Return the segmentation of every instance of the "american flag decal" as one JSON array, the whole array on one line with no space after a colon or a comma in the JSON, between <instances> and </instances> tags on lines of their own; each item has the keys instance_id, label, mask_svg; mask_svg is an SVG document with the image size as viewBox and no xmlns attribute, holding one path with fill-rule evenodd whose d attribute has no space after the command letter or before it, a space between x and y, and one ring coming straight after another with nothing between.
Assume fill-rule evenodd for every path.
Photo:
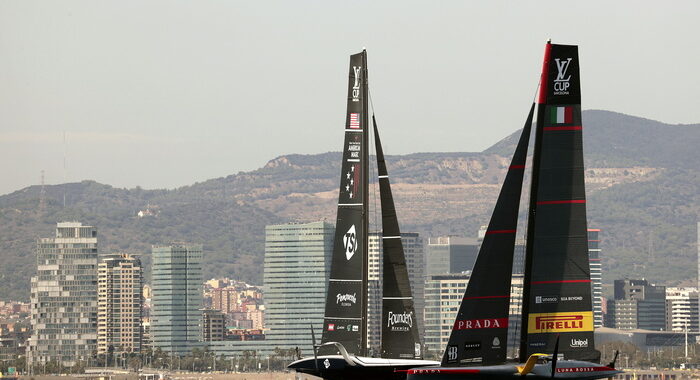
<instances>
[{"instance_id":1,"label":"american flag decal","mask_svg":"<svg viewBox=\"0 0 700 380\"><path fill-rule=\"evenodd\" d=\"M359 113L351 113L350 115L350 119L349 128L358 129L360 128L360 117Z\"/></svg>"}]
</instances>

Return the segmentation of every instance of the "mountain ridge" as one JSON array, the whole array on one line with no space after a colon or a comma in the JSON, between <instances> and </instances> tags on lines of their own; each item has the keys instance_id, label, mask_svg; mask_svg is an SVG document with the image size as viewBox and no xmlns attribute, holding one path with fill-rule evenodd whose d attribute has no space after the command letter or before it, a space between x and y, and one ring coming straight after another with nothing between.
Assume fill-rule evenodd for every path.
<instances>
[{"instance_id":1,"label":"mountain ridge","mask_svg":"<svg viewBox=\"0 0 700 380\"><path fill-rule=\"evenodd\" d=\"M35 185L0 196L0 258L14 265L0 267L0 278L11 279L19 275L21 281L6 281L0 287L0 298L28 299L29 276L35 271L34 250L35 238L52 236L56 221L75 220L98 227L100 252L124 251L141 254L146 265L150 262L149 245L174 241L186 241L205 244L205 272L212 276L230 275L259 285L262 281L262 258L264 251L264 225L274 223L325 219L334 221L340 163L340 152L326 152L317 154L294 154L275 157L259 169L212 179L173 189L117 188L92 181L45 186L46 210L39 210L40 186ZM584 111L584 143L590 226L603 229L603 260L606 270L606 282L624 275L639 275L657 281L673 276L675 282L689 281L694 275L694 233L700 202L700 173L692 164L700 155L694 148L700 144L700 124L671 125L609 111ZM481 152L427 152L386 156L403 231L418 231L425 237L438 234L474 235L480 225L486 224L519 133L515 131ZM139 218L136 214L149 205L157 207L161 214ZM671 257L665 267L657 264L665 256Z\"/></svg>"}]
</instances>

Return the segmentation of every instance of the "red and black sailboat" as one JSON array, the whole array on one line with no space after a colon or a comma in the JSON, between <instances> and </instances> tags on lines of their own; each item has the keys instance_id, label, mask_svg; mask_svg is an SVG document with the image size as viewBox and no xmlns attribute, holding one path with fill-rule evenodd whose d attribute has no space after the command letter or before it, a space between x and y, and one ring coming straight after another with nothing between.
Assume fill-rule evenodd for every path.
<instances>
[{"instance_id":1,"label":"red and black sailboat","mask_svg":"<svg viewBox=\"0 0 700 380\"><path fill-rule=\"evenodd\" d=\"M367 357L368 235L368 223L369 125L367 71L367 55L364 51L351 56L344 146L335 237L331 266L321 344L314 348L314 357L297 360L288 366L297 371L311 374L327 379L345 379L349 378L380 379L405 378L406 372L397 371L420 366L438 365L438 362L422 360L416 315L414 307L398 222L389 183L389 178L376 124L376 119L372 118L374 129L382 212L383 270L382 335L381 358Z\"/></svg>"},{"instance_id":2,"label":"red and black sailboat","mask_svg":"<svg viewBox=\"0 0 700 380\"><path fill-rule=\"evenodd\" d=\"M440 367L410 369L408 379L422 380L464 378L484 378L505 379L518 377L594 379L610 377L621 371L614 370L614 362L607 366L598 364L601 355L594 349L592 307L587 242L586 203L585 197L578 46L557 45L547 42L537 104L532 106L496 205ZM529 207L519 360L509 363L506 357L506 341L511 275L518 210L530 130L535 108L537 112L532 177Z\"/></svg>"}]
</instances>

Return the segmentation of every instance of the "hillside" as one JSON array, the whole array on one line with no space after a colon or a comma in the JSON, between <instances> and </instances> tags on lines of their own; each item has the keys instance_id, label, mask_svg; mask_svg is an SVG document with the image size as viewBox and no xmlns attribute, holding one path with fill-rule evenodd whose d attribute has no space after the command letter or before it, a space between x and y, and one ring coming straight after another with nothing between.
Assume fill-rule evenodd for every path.
<instances>
[{"instance_id":1,"label":"hillside","mask_svg":"<svg viewBox=\"0 0 700 380\"><path fill-rule=\"evenodd\" d=\"M0 197L0 258L13 265L0 266L0 298L28 299L29 277L36 269L33 250L36 238L52 236L56 220L78 220L98 227L100 252L120 251L140 254L148 266L150 245L175 241L204 243L205 276L230 276L261 284L265 224L289 221L335 220L340 153L332 152L315 155L291 155L275 158L259 169L210 180L173 190L120 189L90 181L46 187L46 209L39 209L40 186L32 186ZM700 125L671 125L606 111L584 111L584 142L590 226L603 229L602 242L606 281L625 276L643 276L653 281L673 283L696 280L696 223L700 205L700 173L694 164L700 157ZM477 153L421 153L387 157L398 214L404 231L417 231L426 236L448 233L473 236L480 225L486 224L519 133L517 131L483 152ZM158 216L136 217L148 205L159 211ZM375 214L370 217L374 226L380 218Z\"/></svg>"}]
</instances>

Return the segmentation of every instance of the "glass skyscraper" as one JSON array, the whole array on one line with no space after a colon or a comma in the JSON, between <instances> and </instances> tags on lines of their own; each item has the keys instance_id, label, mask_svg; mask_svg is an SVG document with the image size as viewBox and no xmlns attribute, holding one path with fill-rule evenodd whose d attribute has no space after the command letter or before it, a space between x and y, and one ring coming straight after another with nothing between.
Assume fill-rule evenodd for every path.
<instances>
[{"instance_id":1,"label":"glass skyscraper","mask_svg":"<svg viewBox=\"0 0 700 380\"><path fill-rule=\"evenodd\" d=\"M81 360L85 365L96 349L97 331L97 266L98 262L97 243L97 231L95 227L85 226L78 222L59 222L56 229L55 238L45 238L38 240L36 249L37 261L37 275L31 278L31 314L32 334L28 344L27 357L29 366L55 361L65 366L73 366Z\"/></svg>"},{"instance_id":2,"label":"glass skyscraper","mask_svg":"<svg viewBox=\"0 0 700 380\"><path fill-rule=\"evenodd\" d=\"M280 348L299 348L305 354L313 353L310 329L312 323L319 342L322 332L327 283L330 270L330 261L333 245L334 225L321 221L304 224L296 223L266 226L264 270L264 289L266 309L266 340Z\"/></svg>"},{"instance_id":3,"label":"glass skyscraper","mask_svg":"<svg viewBox=\"0 0 700 380\"><path fill-rule=\"evenodd\" d=\"M152 307L150 332L152 337L152 346L177 355L184 355L190 352L193 348L198 347L202 338L201 324L202 320L202 245L194 245L174 244L176 245L156 246L152 247Z\"/></svg>"}]
</instances>

